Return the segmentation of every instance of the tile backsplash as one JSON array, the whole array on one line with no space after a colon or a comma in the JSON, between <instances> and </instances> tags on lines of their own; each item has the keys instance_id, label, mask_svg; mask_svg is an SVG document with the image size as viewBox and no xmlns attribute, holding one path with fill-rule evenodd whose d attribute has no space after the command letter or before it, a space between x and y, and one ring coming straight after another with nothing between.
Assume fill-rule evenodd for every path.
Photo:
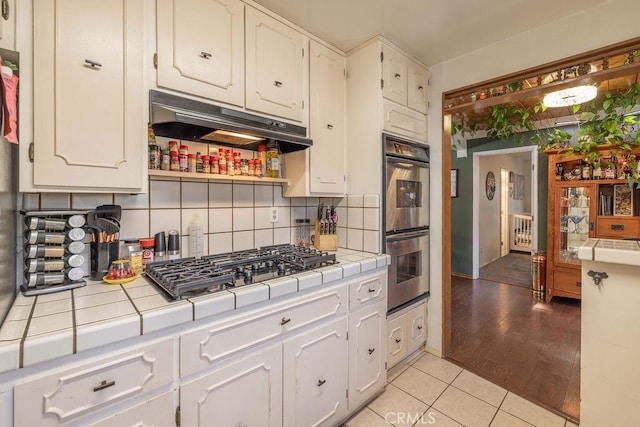
<instances>
[{"instance_id":1,"label":"tile backsplash","mask_svg":"<svg viewBox=\"0 0 640 427\"><path fill-rule=\"evenodd\" d=\"M166 180L157 178L150 180L148 194L93 194L55 193L23 194L23 209L30 210L43 209L92 209L101 204L119 204L122 208L120 239L137 238L152 236L157 232L178 229L182 237L182 257L189 256L189 226L196 214L202 224L205 236L204 247L205 254L211 254L248 249L268 245L295 242L295 219L308 218L314 223L319 203L336 206L338 217L338 246L346 248L375 253L380 253L380 200L377 194L351 195L340 198L283 198L281 185L266 183L238 183ZM271 222L271 207L278 207L278 222Z\"/></svg>"}]
</instances>

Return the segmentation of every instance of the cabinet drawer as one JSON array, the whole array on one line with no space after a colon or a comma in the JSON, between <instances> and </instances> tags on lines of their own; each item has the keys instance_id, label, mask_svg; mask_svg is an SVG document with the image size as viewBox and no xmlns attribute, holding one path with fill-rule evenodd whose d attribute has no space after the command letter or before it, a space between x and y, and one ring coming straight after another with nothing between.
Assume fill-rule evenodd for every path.
<instances>
[{"instance_id":1,"label":"cabinet drawer","mask_svg":"<svg viewBox=\"0 0 640 427\"><path fill-rule=\"evenodd\" d=\"M387 272L380 274L370 275L355 282L350 285L350 306L351 310L354 310L365 304L366 304L386 299L387 287Z\"/></svg>"},{"instance_id":2,"label":"cabinet drawer","mask_svg":"<svg viewBox=\"0 0 640 427\"><path fill-rule=\"evenodd\" d=\"M173 392L167 392L130 408L117 413L94 424L89 424L90 427L119 427L130 426L134 427L139 426L156 426L171 425L171 420L175 419L175 408L173 396Z\"/></svg>"},{"instance_id":3,"label":"cabinet drawer","mask_svg":"<svg viewBox=\"0 0 640 427\"><path fill-rule=\"evenodd\" d=\"M53 426L69 422L87 414L96 408L142 394L171 383L173 378L173 340L166 340L115 356L55 373L16 385L14 391L14 425L35 426Z\"/></svg>"},{"instance_id":4,"label":"cabinet drawer","mask_svg":"<svg viewBox=\"0 0 640 427\"><path fill-rule=\"evenodd\" d=\"M410 109L385 100L383 103L383 124L384 130L422 141L427 141L427 119L425 115Z\"/></svg>"},{"instance_id":5,"label":"cabinet drawer","mask_svg":"<svg viewBox=\"0 0 640 427\"><path fill-rule=\"evenodd\" d=\"M554 271L554 295L563 296L571 296L566 294L571 294L580 297L581 293L581 287L577 285L581 282L580 270L578 269L574 271Z\"/></svg>"},{"instance_id":6,"label":"cabinet drawer","mask_svg":"<svg viewBox=\"0 0 640 427\"><path fill-rule=\"evenodd\" d=\"M257 311L244 316L227 321L223 321L181 336L180 351L180 375L184 376L201 370L232 354L249 348L281 335L342 314L347 312L348 289L345 285L341 287L266 309Z\"/></svg>"},{"instance_id":7,"label":"cabinet drawer","mask_svg":"<svg viewBox=\"0 0 640 427\"><path fill-rule=\"evenodd\" d=\"M639 231L640 230L639 223L637 218L629 217L625 218L621 217L608 217L606 218L597 218L597 224L596 237L601 238L607 237L612 238L638 237Z\"/></svg>"}]
</instances>

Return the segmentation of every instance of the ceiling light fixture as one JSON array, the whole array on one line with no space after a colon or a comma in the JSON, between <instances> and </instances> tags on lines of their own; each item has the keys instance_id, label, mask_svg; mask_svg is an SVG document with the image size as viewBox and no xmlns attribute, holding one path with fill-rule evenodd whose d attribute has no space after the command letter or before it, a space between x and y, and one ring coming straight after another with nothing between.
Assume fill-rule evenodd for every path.
<instances>
[{"instance_id":1,"label":"ceiling light fixture","mask_svg":"<svg viewBox=\"0 0 640 427\"><path fill-rule=\"evenodd\" d=\"M543 104L547 107L553 108L554 107L566 107L571 106L589 101L595 98L597 94L597 87L589 85L583 85L560 90L546 94L543 99Z\"/></svg>"}]
</instances>

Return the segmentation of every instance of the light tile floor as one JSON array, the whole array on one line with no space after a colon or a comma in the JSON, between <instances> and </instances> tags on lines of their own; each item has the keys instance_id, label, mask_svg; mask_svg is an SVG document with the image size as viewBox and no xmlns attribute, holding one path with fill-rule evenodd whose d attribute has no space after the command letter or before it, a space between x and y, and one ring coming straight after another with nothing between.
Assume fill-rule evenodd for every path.
<instances>
[{"instance_id":1,"label":"light tile floor","mask_svg":"<svg viewBox=\"0 0 640 427\"><path fill-rule=\"evenodd\" d=\"M494 384L441 358L425 352L423 356L406 365L389 377L386 390L346 423L347 427L431 426L444 427L455 426L478 427L482 426L503 427L576 427L573 423Z\"/></svg>"}]
</instances>

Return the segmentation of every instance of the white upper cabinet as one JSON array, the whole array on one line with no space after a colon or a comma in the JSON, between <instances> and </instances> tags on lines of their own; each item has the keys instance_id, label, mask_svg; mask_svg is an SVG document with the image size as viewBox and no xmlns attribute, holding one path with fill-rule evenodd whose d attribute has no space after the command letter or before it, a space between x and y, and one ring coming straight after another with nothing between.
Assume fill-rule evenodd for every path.
<instances>
[{"instance_id":1,"label":"white upper cabinet","mask_svg":"<svg viewBox=\"0 0 640 427\"><path fill-rule=\"evenodd\" d=\"M157 14L158 86L164 87L240 106L244 104L244 4L239 0L157 0Z\"/></svg>"},{"instance_id":2,"label":"white upper cabinet","mask_svg":"<svg viewBox=\"0 0 640 427\"><path fill-rule=\"evenodd\" d=\"M420 112L427 115L428 105L428 79L429 75L428 70L424 68L412 61L408 61L408 84L407 95L408 97L407 106L412 109Z\"/></svg>"},{"instance_id":3,"label":"white upper cabinet","mask_svg":"<svg viewBox=\"0 0 640 427\"><path fill-rule=\"evenodd\" d=\"M297 121L303 121L303 50L305 42L302 34L271 17L251 7L247 7L245 16L246 78L246 90L245 107L249 109Z\"/></svg>"},{"instance_id":4,"label":"white upper cabinet","mask_svg":"<svg viewBox=\"0 0 640 427\"><path fill-rule=\"evenodd\" d=\"M0 10L0 48L11 50L15 50L16 16L16 0L5 0L2 2L3 6Z\"/></svg>"},{"instance_id":5,"label":"white upper cabinet","mask_svg":"<svg viewBox=\"0 0 640 427\"><path fill-rule=\"evenodd\" d=\"M33 59L34 65L34 153L33 180L36 188L83 189L97 191L140 191L143 186L143 154L146 138L146 120L143 114L143 2L136 0L111 1L91 0L34 1L33 19L34 49Z\"/></svg>"},{"instance_id":6,"label":"white upper cabinet","mask_svg":"<svg viewBox=\"0 0 640 427\"><path fill-rule=\"evenodd\" d=\"M407 105L407 73L408 61L406 57L396 50L386 45L382 45L382 50L383 96L388 99L403 105Z\"/></svg>"}]
</instances>

